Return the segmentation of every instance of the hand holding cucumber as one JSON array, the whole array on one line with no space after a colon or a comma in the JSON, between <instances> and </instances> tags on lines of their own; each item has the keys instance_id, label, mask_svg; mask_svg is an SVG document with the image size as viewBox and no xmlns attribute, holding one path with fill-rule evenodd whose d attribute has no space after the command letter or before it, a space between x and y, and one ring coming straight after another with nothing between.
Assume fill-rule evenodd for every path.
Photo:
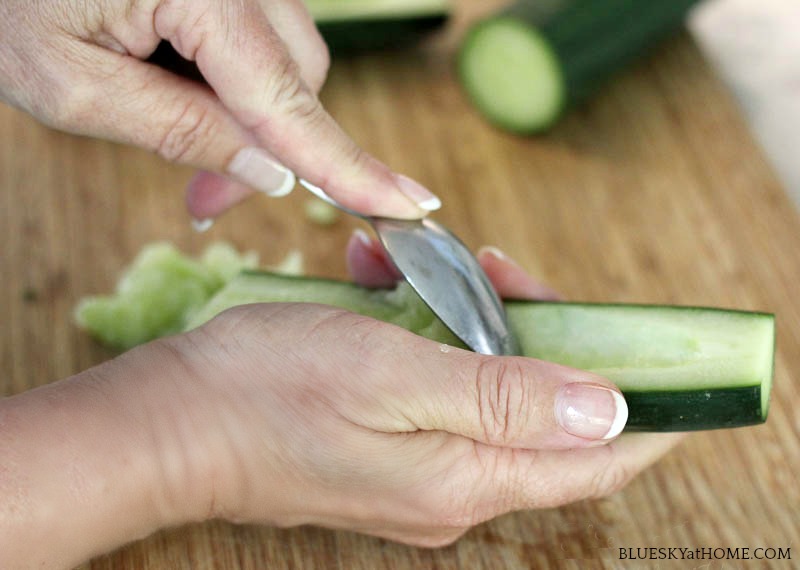
<instances>
[{"instance_id":1,"label":"hand holding cucumber","mask_svg":"<svg viewBox=\"0 0 800 570\"><path fill-rule=\"evenodd\" d=\"M420 218L438 202L429 191L409 179L397 174L358 147L326 112L316 96L328 69L328 52L301 0L245 0L237 3L220 0L124 0L31 2L27 0L9 0L0 4L0 99L31 113L40 120L62 130L136 145L159 153L165 159L204 169L188 186L187 202L190 213L197 219L212 218L257 189L275 197L290 192L294 185L294 173L321 187L344 205L368 214L407 218ZM145 61L165 39L186 59L195 61L210 89Z\"/></svg>"},{"instance_id":2,"label":"hand holding cucumber","mask_svg":"<svg viewBox=\"0 0 800 570\"><path fill-rule=\"evenodd\" d=\"M613 385L596 375L532 359L483 356L438 344L391 325L330 307L307 304L264 304L235 307L192 332L148 343L76 377L0 401L4 429L3 456L15 458L13 474L0 489L1 504L25 495L29 516L16 516L14 509L0 510L0 565L68 566L164 527L213 518L286 526L313 524L353 530L415 545L436 546L450 543L475 524L515 509L552 507L613 492L680 440L679 434L629 434L615 440L624 423L625 407ZM529 297L555 295L493 249L478 256L501 293ZM392 278L372 242L355 237L349 245L349 262L356 280L365 285Z\"/></svg>"}]
</instances>

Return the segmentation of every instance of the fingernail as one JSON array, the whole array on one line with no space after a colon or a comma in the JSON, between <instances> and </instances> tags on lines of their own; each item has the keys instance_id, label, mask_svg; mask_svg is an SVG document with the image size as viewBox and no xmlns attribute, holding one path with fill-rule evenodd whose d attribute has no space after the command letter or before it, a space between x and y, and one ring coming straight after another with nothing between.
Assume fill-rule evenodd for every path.
<instances>
[{"instance_id":1,"label":"fingernail","mask_svg":"<svg viewBox=\"0 0 800 570\"><path fill-rule=\"evenodd\" d=\"M360 228L356 228L353 232L353 236L354 236L364 245L371 248L372 246L372 240L366 232Z\"/></svg>"},{"instance_id":2,"label":"fingernail","mask_svg":"<svg viewBox=\"0 0 800 570\"><path fill-rule=\"evenodd\" d=\"M620 393L599 385L576 383L572 383L564 386L560 389L556 398L555 409L556 420L563 429L569 433L582 438L607 440L616 437L621 432L625 425L628 417L628 410L626 402Z\"/></svg>"},{"instance_id":3,"label":"fingernail","mask_svg":"<svg viewBox=\"0 0 800 570\"><path fill-rule=\"evenodd\" d=\"M496 246L486 245L488 246L482 246L478 251L479 254L486 253L496 258L497 259L513 265L519 267L519 264Z\"/></svg>"},{"instance_id":4,"label":"fingernail","mask_svg":"<svg viewBox=\"0 0 800 570\"><path fill-rule=\"evenodd\" d=\"M256 147L247 147L242 149L235 155L228 168L229 174L243 183L270 196L275 197L285 196L291 192L295 185L296 180L294 174L284 166L277 162L265 151Z\"/></svg>"},{"instance_id":5,"label":"fingernail","mask_svg":"<svg viewBox=\"0 0 800 570\"><path fill-rule=\"evenodd\" d=\"M487 245L488 246L483 246L479 249L479 253L485 252L501 260L510 260L510 258L501 250L495 246Z\"/></svg>"},{"instance_id":6,"label":"fingernail","mask_svg":"<svg viewBox=\"0 0 800 570\"><path fill-rule=\"evenodd\" d=\"M420 208L424 210L431 211L438 210L442 204L440 199L428 189L406 176L397 174L396 179L399 187L403 194L413 201Z\"/></svg>"},{"instance_id":7,"label":"fingernail","mask_svg":"<svg viewBox=\"0 0 800 570\"><path fill-rule=\"evenodd\" d=\"M214 225L214 220L211 218L207 218L202 220L196 219L192 219L191 223L194 230L199 233L203 233L210 229Z\"/></svg>"}]
</instances>

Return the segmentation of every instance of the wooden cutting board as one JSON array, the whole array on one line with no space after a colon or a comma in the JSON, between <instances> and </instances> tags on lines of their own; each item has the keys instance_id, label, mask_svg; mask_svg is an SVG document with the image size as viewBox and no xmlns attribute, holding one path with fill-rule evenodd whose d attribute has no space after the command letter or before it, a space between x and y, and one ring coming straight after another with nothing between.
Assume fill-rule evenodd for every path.
<instances>
[{"instance_id":1,"label":"wooden cutting board","mask_svg":"<svg viewBox=\"0 0 800 570\"><path fill-rule=\"evenodd\" d=\"M775 312L779 318L775 387L769 421L761 427L696 434L614 497L545 511L512 514L475 528L456 545L437 551L416 549L350 533L311 528L281 530L216 522L162 532L85 565L94 569L472 568L631 567L619 558L618 547L794 547L793 560L800 558L800 415L800 392L795 378L800 367L800 247L800 219L744 126L738 110L687 36L678 38L623 76L586 107L574 111L551 135L521 139L489 128L467 104L453 77L452 52L469 11L463 10L443 40L404 54L364 56L335 62L322 99L355 139L395 168L420 180L442 196L445 206L437 216L473 246L495 243L571 299L725 306ZM191 172L137 150L53 132L5 106L0 109L0 315L0 390L7 396L72 374L112 356L72 326L71 309L80 296L110 290L121 268L149 241L170 240L191 253L220 238L260 252L265 263L277 261L291 248L303 250L308 273L344 277L343 247L356 222L344 218L328 229L304 220L302 191L279 201L260 196L219 220L207 235L192 232L180 193ZM731 568L743 562L681 562L678 567Z\"/></svg>"}]
</instances>

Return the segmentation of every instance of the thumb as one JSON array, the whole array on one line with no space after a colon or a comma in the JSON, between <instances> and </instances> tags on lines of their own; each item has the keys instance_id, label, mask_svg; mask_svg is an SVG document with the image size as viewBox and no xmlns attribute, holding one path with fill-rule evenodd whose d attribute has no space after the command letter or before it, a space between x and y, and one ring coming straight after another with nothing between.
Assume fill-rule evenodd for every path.
<instances>
[{"instance_id":1,"label":"thumb","mask_svg":"<svg viewBox=\"0 0 800 570\"><path fill-rule=\"evenodd\" d=\"M164 3L156 13L155 24L158 35L170 41L183 57L194 60L222 103L254 138L259 147L265 148L278 162L327 192L344 205L366 214L406 218L420 217L440 206L439 200L428 190L406 177L397 174L361 149L347 136L322 106L313 90L303 81L298 66L255 0L233 3L187 0ZM263 156L246 147L227 164L228 173L244 182L257 175Z\"/></svg>"},{"instance_id":2,"label":"thumb","mask_svg":"<svg viewBox=\"0 0 800 570\"><path fill-rule=\"evenodd\" d=\"M397 362L395 370L406 370L398 399L401 411L417 428L425 430L442 430L491 445L530 449L563 449L587 446L609 441L621 432L627 420L628 410L623 396L609 381L594 374L531 358L485 356L454 349L443 352L439 345L425 341L425 347L415 352L416 358L411 371L408 362Z\"/></svg>"}]
</instances>

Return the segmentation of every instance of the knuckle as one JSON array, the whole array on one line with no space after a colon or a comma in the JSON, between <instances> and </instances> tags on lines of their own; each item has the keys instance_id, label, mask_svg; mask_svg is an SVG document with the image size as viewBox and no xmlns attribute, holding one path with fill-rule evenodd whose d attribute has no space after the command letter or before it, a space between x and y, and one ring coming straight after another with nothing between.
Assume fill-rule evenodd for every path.
<instances>
[{"instance_id":1,"label":"knuckle","mask_svg":"<svg viewBox=\"0 0 800 570\"><path fill-rule=\"evenodd\" d=\"M234 306L221 312L194 330L201 331L221 345L239 339L247 339L250 343L263 336L272 337L290 328L300 315L299 306L291 303L258 303Z\"/></svg>"},{"instance_id":2,"label":"knuckle","mask_svg":"<svg viewBox=\"0 0 800 570\"><path fill-rule=\"evenodd\" d=\"M370 166L370 163L374 163L375 159L365 150L361 147L353 142L349 141L343 141L347 145L343 150L343 154L344 160L356 170L368 170Z\"/></svg>"},{"instance_id":3,"label":"knuckle","mask_svg":"<svg viewBox=\"0 0 800 570\"><path fill-rule=\"evenodd\" d=\"M158 142L155 150L161 157L170 162L185 162L200 154L207 145L209 140L213 140L218 124L212 113L204 103L192 100L186 103L179 111L175 117L168 121L162 137Z\"/></svg>"},{"instance_id":4,"label":"knuckle","mask_svg":"<svg viewBox=\"0 0 800 570\"><path fill-rule=\"evenodd\" d=\"M208 329L224 328L227 331L246 324L253 320L254 312L254 305L238 305L226 309L219 313L202 325L203 328Z\"/></svg>"},{"instance_id":5,"label":"knuckle","mask_svg":"<svg viewBox=\"0 0 800 570\"><path fill-rule=\"evenodd\" d=\"M377 334L380 329L384 328L384 324L374 319L343 310L334 310L327 315L312 329L315 331L323 327L327 328L328 334L334 335L345 345L353 348L356 352L357 358L362 361L375 360L377 365L384 361L387 351L385 335Z\"/></svg>"},{"instance_id":6,"label":"knuckle","mask_svg":"<svg viewBox=\"0 0 800 570\"><path fill-rule=\"evenodd\" d=\"M277 105L289 103L299 98L304 89L298 64L288 52L282 51L276 53L269 79L270 79L266 95L271 99L272 103Z\"/></svg>"},{"instance_id":7,"label":"knuckle","mask_svg":"<svg viewBox=\"0 0 800 570\"><path fill-rule=\"evenodd\" d=\"M319 34L317 34L315 42L314 57L310 64L306 74L306 78L310 88L315 92L319 92L325 82L331 63L330 50Z\"/></svg>"},{"instance_id":8,"label":"knuckle","mask_svg":"<svg viewBox=\"0 0 800 570\"><path fill-rule=\"evenodd\" d=\"M283 109L286 114L297 120L299 120L309 126L314 126L323 120L324 116L324 111L316 96L307 88L300 78L296 78L294 82L296 86L292 86L285 94L281 102L279 100L279 107Z\"/></svg>"},{"instance_id":9,"label":"knuckle","mask_svg":"<svg viewBox=\"0 0 800 570\"><path fill-rule=\"evenodd\" d=\"M47 125L64 131L78 133L83 132L97 111L92 90L83 82L77 82L73 88L67 88L58 82L52 82L47 90L49 96L35 99L32 103L30 111Z\"/></svg>"},{"instance_id":10,"label":"knuckle","mask_svg":"<svg viewBox=\"0 0 800 570\"><path fill-rule=\"evenodd\" d=\"M264 94L267 104L262 108L273 108L275 113L312 124L324 118L324 112L320 103L316 96L303 81L298 64L288 53L281 53L277 57Z\"/></svg>"},{"instance_id":11,"label":"knuckle","mask_svg":"<svg viewBox=\"0 0 800 570\"><path fill-rule=\"evenodd\" d=\"M501 445L510 443L519 437L527 424L530 408L529 402L532 383L527 381L522 366L513 358L484 358L478 366L476 377L476 394L481 426L487 443Z\"/></svg>"},{"instance_id":12,"label":"knuckle","mask_svg":"<svg viewBox=\"0 0 800 570\"><path fill-rule=\"evenodd\" d=\"M368 152L349 139L345 138L340 140L331 146L332 151L337 153L341 167L339 170L322 170L318 176L318 185L324 189L342 188L341 177L343 171L356 172L369 172L376 161ZM369 210L375 208L380 200L377 194L365 193L357 197L361 201L359 207L364 210ZM337 199L341 199L341 195L336 195Z\"/></svg>"},{"instance_id":13,"label":"knuckle","mask_svg":"<svg viewBox=\"0 0 800 570\"><path fill-rule=\"evenodd\" d=\"M22 81L22 86L32 94L26 99L28 111L49 126L65 131L80 134L90 133L98 124L102 124L112 98L109 94L109 84L113 82L114 78L124 73L127 60L117 66L99 61L94 55L68 42L61 42L57 44L63 55L62 65L58 68L49 61L30 60L35 66Z\"/></svg>"},{"instance_id":14,"label":"knuckle","mask_svg":"<svg viewBox=\"0 0 800 570\"><path fill-rule=\"evenodd\" d=\"M152 15L153 26L159 36L169 41L184 59L195 61L200 49L213 26L212 3L199 3L195 5L179 0L161 0L153 10Z\"/></svg>"}]
</instances>

